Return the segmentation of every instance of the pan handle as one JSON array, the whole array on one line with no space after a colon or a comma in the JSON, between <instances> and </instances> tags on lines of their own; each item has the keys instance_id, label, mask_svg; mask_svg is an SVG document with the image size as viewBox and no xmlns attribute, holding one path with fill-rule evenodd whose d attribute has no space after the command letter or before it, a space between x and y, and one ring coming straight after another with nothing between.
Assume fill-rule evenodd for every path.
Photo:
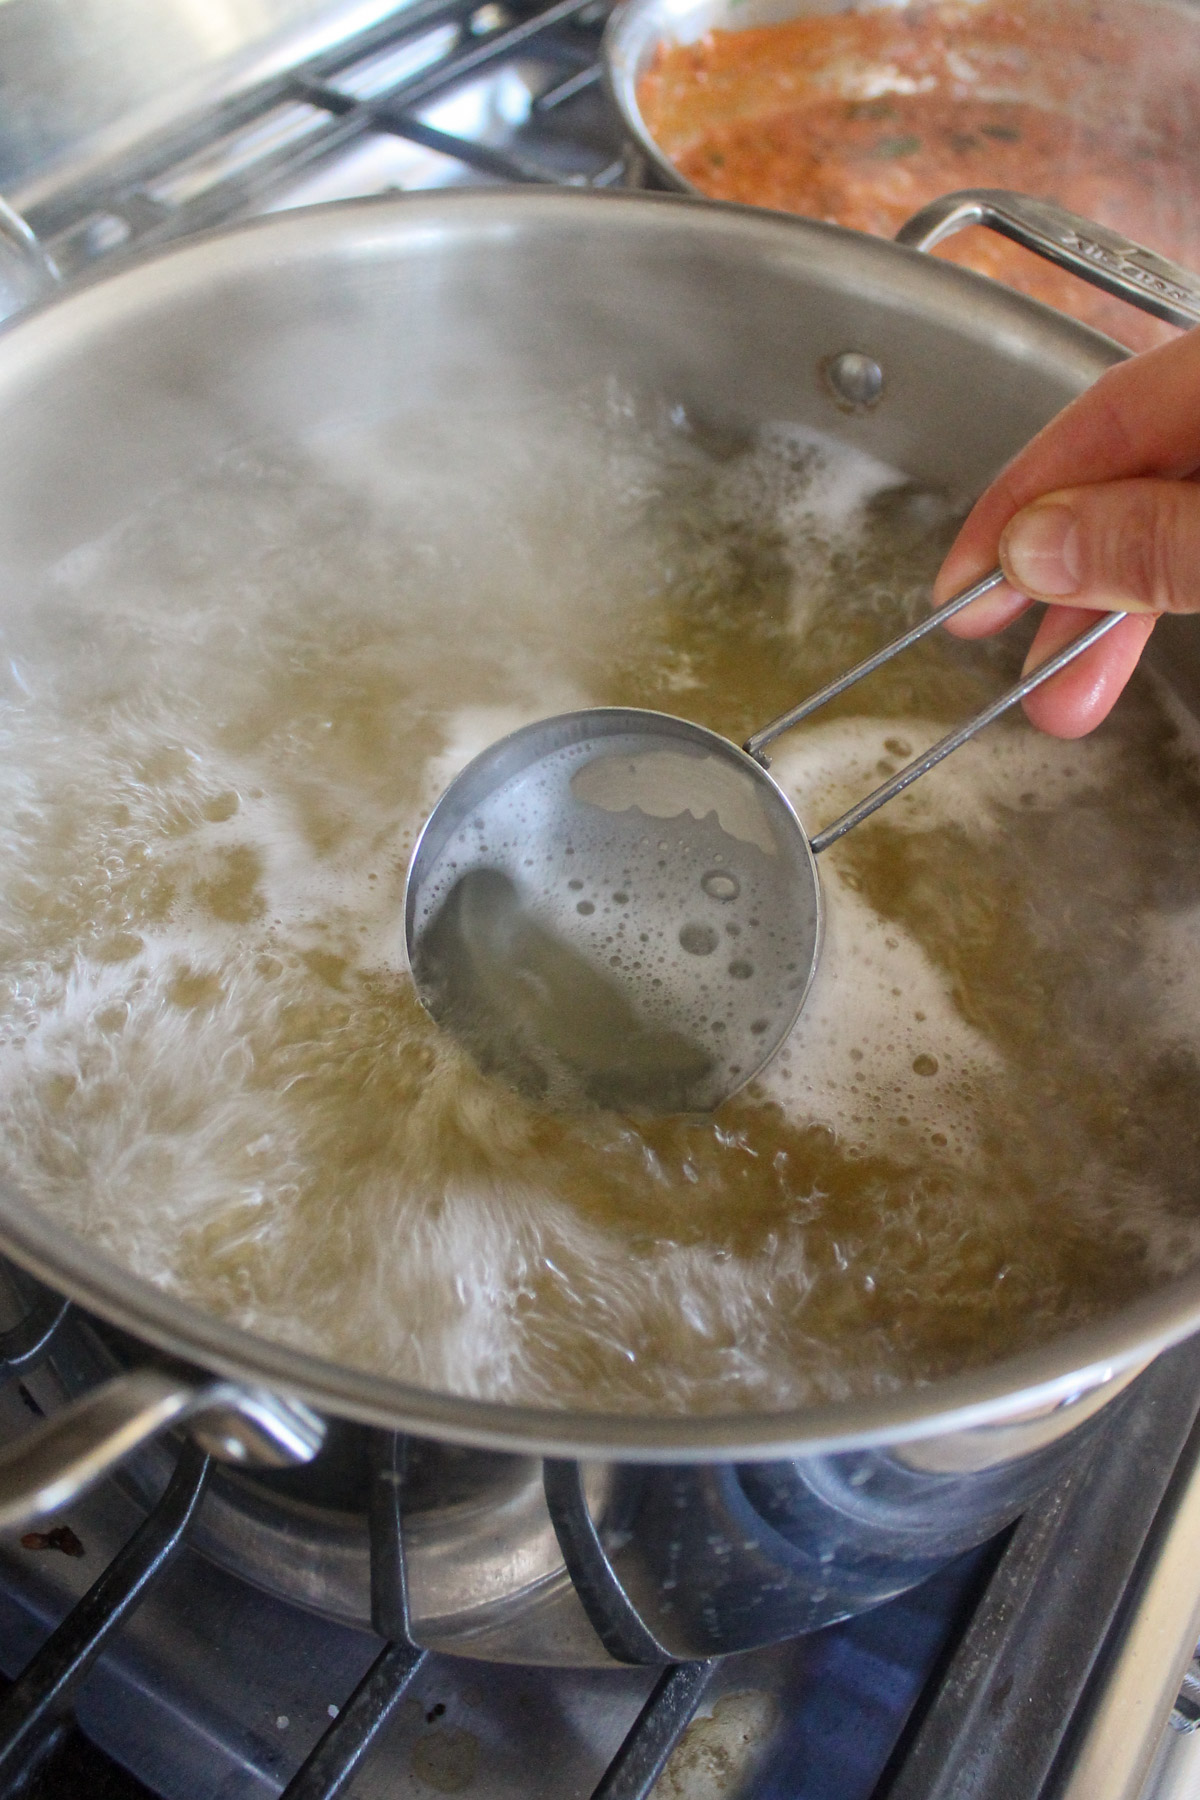
<instances>
[{"instance_id":1,"label":"pan handle","mask_svg":"<svg viewBox=\"0 0 1200 1800\"><path fill-rule=\"evenodd\" d=\"M59 271L24 219L0 197L0 320L10 317L53 291L59 282Z\"/></svg>"},{"instance_id":2,"label":"pan handle","mask_svg":"<svg viewBox=\"0 0 1200 1800\"><path fill-rule=\"evenodd\" d=\"M69 1505L136 1448L173 1425L185 1425L204 1451L225 1462L277 1467L309 1462L319 1450L326 1432L322 1420L302 1403L222 1380L196 1386L156 1369L143 1369L117 1376L51 1415L0 1454L0 1531L19 1530Z\"/></svg>"},{"instance_id":3,"label":"pan handle","mask_svg":"<svg viewBox=\"0 0 1200 1800\"><path fill-rule=\"evenodd\" d=\"M896 235L896 243L927 252L962 229L981 225L1006 237L1086 281L1184 330L1200 323L1200 278L1181 266L1103 226L1048 202L1005 190L967 188L934 201L910 218Z\"/></svg>"}]
</instances>

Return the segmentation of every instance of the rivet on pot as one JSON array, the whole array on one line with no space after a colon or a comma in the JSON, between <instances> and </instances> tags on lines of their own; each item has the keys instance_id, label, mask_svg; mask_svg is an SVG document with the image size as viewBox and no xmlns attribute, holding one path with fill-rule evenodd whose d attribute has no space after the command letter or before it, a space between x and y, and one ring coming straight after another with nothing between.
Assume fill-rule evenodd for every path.
<instances>
[{"instance_id":1,"label":"rivet on pot","mask_svg":"<svg viewBox=\"0 0 1200 1800\"><path fill-rule=\"evenodd\" d=\"M874 407L882 399L884 388L883 370L875 360L863 352L848 350L827 359L822 366L824 377L835 401L842 408L857 411L865 411Z\"/></svg>"}]
</instances>

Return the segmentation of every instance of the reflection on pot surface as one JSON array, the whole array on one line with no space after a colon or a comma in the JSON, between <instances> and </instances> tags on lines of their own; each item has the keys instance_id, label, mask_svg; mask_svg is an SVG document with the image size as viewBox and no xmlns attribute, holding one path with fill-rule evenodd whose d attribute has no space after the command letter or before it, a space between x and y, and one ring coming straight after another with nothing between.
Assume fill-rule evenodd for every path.
<instances>
[{"instance_id":1,"label":"reflection on pot surface","mask_svg":"<svg viewBox=\"0 0 1200 1800\"><path fill-rule=\"evenodd\" d=\"M1098 5L1089 0L989 0L977 5L941 2L813 14L742 30L715 29L695 41L663 44L638 86L638 101L650 133L687 183L711 197L776 208L892 237L911 214L941 194L968 187L1010 188L1064 205L1194 267L1200 264L1200 162L1195 149L1200 118L1200 37L1193 15L1167 4ZM1140 349L1169 333L1000 239L976 230L943 254L1052 304Z\"/></svg>"},{"instance_id":2,"label":"reflection on pot surface","mask_svg":"<svg viewBox=\"0 0 1200 1800\"><path fill-rule=\"evenodd\" d=\"M886 637L923 599L952 522L946 504L864 457L795 427L720 438L609 390L587 408L510 418L441 415L421 438L380 425L229 455L60 565L6 618L3 1095L4 1171L45 1209L148 1277L268 1336L454 1392L646 1411L778 1406L886 1388L1004 1355L1156 1285L1200 1254L1187 1156L1200 1109L1191 949L1200 833L1192 741L1147 682L1094 741L1050 743L1020 720L998 728L830 854L828 950L793 1041L758 1084L711 1116L649 1120L544 1111L482 1076L417 1006L401 962L400 890L411 837L446 778L488 740L544 712L597 702L660 706L737 736ZM868 717L842 712L787 745L775 772L809 822L998 689L1017 650L930 641L924 654L874 684ZM634 956L617 889L578 896L610 919L611 956ZM723 959L739 956L718 896L707 899Z\"/></svg>"}]
</instances>

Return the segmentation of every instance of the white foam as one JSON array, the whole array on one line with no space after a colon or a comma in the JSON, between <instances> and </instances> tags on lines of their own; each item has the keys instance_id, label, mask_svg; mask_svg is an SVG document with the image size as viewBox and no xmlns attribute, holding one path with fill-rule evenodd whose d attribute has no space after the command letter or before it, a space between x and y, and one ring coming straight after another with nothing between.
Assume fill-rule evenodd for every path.
<instances>
[{"instance_id":1,"label":"white foam","mask_svg":"<svg viewBox=\"0 0 1200 1800\"><path fill-rule=\"evenodd\" d=\"M964 746L888 804L885 817L889 827L903 831L935 831L953 827L984 836L1003 830L1013 808L1052 812L1088 785L1100 785L1116 776L1120 753L1116 744L1094 739L1066 742L1032 731L1022 721L993 727ZM812 834L947 733L947 722L917 717L901 721L866 716L815 724L781 742L771 770Z\"/></svg>"},{"instance_id":2,"label":"white foam","mask_svg":"<svg viewBox=\"0 0 1200 1800\"><path fill-rule=\"evenodd\" d=\"M997 1050L962 1019L945 976L908 932L879 916L825 867L826 930L822 958L804 1010L789 1039L785 1055L769 1066L762 1079L770 1094L793 1120L816 1119L853 1144L882 1148L895 1140L897 1115L907 1118L918 1133L943 1135L942 1149L963 1161L977 1150L977 1101L983 1083L1003 1065Z\"/></svg>"}]
</instances>

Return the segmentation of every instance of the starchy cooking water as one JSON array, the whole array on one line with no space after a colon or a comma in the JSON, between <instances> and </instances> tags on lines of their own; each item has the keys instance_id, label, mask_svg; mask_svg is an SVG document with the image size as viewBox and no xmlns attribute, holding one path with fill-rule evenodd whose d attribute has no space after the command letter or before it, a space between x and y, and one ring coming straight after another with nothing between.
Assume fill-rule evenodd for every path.
<instances>
[{"instance_id":1,"label":"starchy cooking water","mask_svg":"<svg viewBox=\"0 0 1200 1800\"><path fill-rule=\"evenodd\" d=\"M1102 733L1072 746L1004 722L823 856L827 947L800 1025L764 1078L712 1115L638 1121L601 1111L558 1115L488 1078L418 1008L403 961L402 882L415 831L447 779L487 742L533 718L588 705L649 705L741 737L915 617L953 524L945 504L877 465L793 428L738 440L608 394L575 414L366 432L231 455L65 563L5 616L0 751L5 819L0 874L0 1144L4 1170L43 1210L143 1276L253 1330L337 1359L464 1394L645 1411L779 1406L921 1379L1018 1349L1153 1287L1200 1257L1194 1171L1200 1164L1200 783L1191 733L1143 678ZM997 689L1021 654L1013 643L971 647L937 637L783 744L774 769L811 830ZM740 949L716 865L699 928L735 963ZM617 889L585 900L619 928Z\"/></svg>"}]
</instances>

